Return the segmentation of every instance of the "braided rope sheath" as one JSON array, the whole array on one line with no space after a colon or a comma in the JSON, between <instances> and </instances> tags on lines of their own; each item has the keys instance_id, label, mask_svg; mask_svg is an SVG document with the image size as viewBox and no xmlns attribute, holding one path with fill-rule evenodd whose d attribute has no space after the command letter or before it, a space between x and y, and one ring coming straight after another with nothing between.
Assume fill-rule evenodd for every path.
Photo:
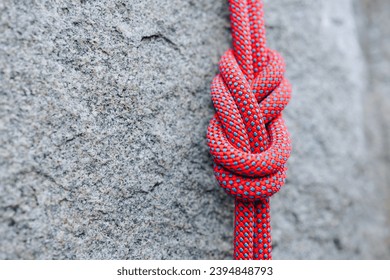
<instances>
[{"instance_id":1,"label":"braided rope sheath","mask_svg":"<svg viewBox=\"0 0 390 280\"><path fill-rule=\"evenodd\" d=\"M226 52L222 57L219 64L219 73L214 79L211 86L211 94L216 113L211 120L208 128L207 139L211 154L214 160L214 172L217 180L222 188L235 198L234 245L234 259L271 259L271 234L269 197L278 191L284 185L286 176L286 163L291 151L291 145L288 131L281 114L291 97L291 84L284 78L285 68L284 61L280 54L266 47L265 27L263 12L263 4L261 0L229 0L233 49Z\"/></svg>"}]
</instances>

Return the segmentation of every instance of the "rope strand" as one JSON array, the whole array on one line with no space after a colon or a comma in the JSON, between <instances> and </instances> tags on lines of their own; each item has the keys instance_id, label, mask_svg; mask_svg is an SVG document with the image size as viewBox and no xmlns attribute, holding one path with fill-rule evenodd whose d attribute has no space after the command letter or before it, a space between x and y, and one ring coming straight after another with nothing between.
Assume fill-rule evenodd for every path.
<instances>
[{"instance_id":1,"label":"rope strand","mask_svg":"<svg viewBox=\"0 0 390 280\"><path fill-rule=\"evenodd\" d=\"M266 47L266 42L263 7L263 2L259 0L229 0L233 49L226 52L222 57L219 64L219 73L214 79L211 86L211 94L216 113L210 122L208 129L207 139L211 154L214 160L214 173L221 187L229 194L235 197L234 244L234 259L272 259L272 253L269 198L284 185L287 169L285 165L291 151L291 146L288 132L281 115L282 111L289 102L291 95L291 85L284 77L285 68L283 59L278 53Z\"/></svg>"}]
</instances>

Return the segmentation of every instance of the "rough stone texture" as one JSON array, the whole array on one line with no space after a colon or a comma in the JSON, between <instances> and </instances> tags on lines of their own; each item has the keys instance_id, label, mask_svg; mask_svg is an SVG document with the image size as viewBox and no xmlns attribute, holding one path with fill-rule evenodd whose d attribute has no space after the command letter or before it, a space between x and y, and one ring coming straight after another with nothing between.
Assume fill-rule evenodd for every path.
<instances>
[{"instance_id":1,"label":"rough stone texture","mask_svg":"<svg viewBox=\"0 0 390 280\"><path fill-rule=\"evenodd\" d=\"M0 147L0 259L230 259L232 252L233 201L216 185L205 140L206 129L213 112L209 95L209 85L216 72L219 57L230 45L227 1L191 0L21 1L2 0L0 4ZM285 56L289 77L294 86L294 97L285 114L294 142L294 152L289 164L289 178L286 187L272 199L274 259L389 258L386 182L371 178L373 169L365 133L369 111L364 110L367 82L368 67L360 46L352 0L279 0L265 2L269 44Z\"/></svg>"},{"instance_id":2,"label":"rough stone texture","mask_svg":"<svg viewBox=\"0 0 390 280\"><path fill-rule=\"evenodd\" d=\"M380 188L380 192L386 200L385 209L387 213L387 217L390 217L390 192L389 188L390 184L390 110L390 32L390 1L384 0L360 0L357 10L361 44L364 52L367 63L367 78L366 94L364 95L365 109L366 136L368 144L369 158L372 167L370 171L373 179ZM390 248L390 238L388 237L385 247Z\"/></svg>"}]
</instances>

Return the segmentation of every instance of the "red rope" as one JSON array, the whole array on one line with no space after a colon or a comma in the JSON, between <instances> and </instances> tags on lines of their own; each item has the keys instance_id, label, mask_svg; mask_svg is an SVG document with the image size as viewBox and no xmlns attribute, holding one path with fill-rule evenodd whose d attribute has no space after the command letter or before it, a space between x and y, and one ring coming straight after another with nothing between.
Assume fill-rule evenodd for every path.
<instances>
[{"instance_id":1,"label":"red rope","mask_svg":"<svg viewBox=\"0 0 390 280\"><path fill-rule=\"evenodd\" d=\"M211 86L211 94L216 113L210 122L208 129L207 139L211 154L214 160L214 173L221 187L229 194L235 197L234 246L234 259L271 259L271 234L269 197L278 191L284 184L286 176L286 163L291 151L291 146L288 132L281 114L291 97L291 85L284 77L285 65L282 57L275 51L266 48L265 27L263 13L263 4L261 0L229 0L231 25L233 42L233 50L229 50L223 55L219 64L219 73L214 79Z\"/></svg>"}]
</instances>

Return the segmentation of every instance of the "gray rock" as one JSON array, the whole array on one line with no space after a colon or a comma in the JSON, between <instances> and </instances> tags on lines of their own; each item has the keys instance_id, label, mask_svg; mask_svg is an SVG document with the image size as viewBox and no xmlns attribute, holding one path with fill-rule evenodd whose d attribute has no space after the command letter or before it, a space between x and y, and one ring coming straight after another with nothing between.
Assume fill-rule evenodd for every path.
<instances>
[{"instance_id":1,"label":"gray rock","mask_svg":"<svg viewBox=\"0 0 390 280\"><path fill-rule=\"evenodd\" d=\"M366 72L367 82L364 95L365 111L365 119L367 146L367 156L371 166L369 170L372 179L378 187L378 197L382 196L386 203L379 205L386 214L387 224L389 224L390 216L390 196L388 188L390 184L390 116L388 112L390 111L390 81L389 77L390 69L390 29L389 31L390 19L389 15L390 7L390 2L385 0L360 0L357 8L359 32L361 45L365 56L366 64ZM388 251L390 247L390 239L388 234L386 240L382 244ZM390 258L387 253L386 258ZM386 230L389 231L388 225Z\"/></svg>"},{"instance_id":2,"label":"gray rock","mask_svg":"<svg viewBox=\"0 0 390 280\"><path fill-rule=\"evenodd\" d=\"M209 86L221 55L230 45L228 10L226 1L189 0L139 1L110 0L86 1L4 1L0 2L0 148L0 259L230 259L232 254L233 201L218 187L214 178L205 138L208 122L213 113L209 92ZM366 120L367 65L359 41L356 18L364 15L355 16L352 0L335 1L281 0L265 2L269 45L283 54L287 63L287 73L294 87L293 100L284 114L292 134L294 149L289 165L289 180L283 190L272 199L274 259L389 258L387 194L381 179L372 179L373 168L367 143Z\"/></svg>"}]
</instances>

